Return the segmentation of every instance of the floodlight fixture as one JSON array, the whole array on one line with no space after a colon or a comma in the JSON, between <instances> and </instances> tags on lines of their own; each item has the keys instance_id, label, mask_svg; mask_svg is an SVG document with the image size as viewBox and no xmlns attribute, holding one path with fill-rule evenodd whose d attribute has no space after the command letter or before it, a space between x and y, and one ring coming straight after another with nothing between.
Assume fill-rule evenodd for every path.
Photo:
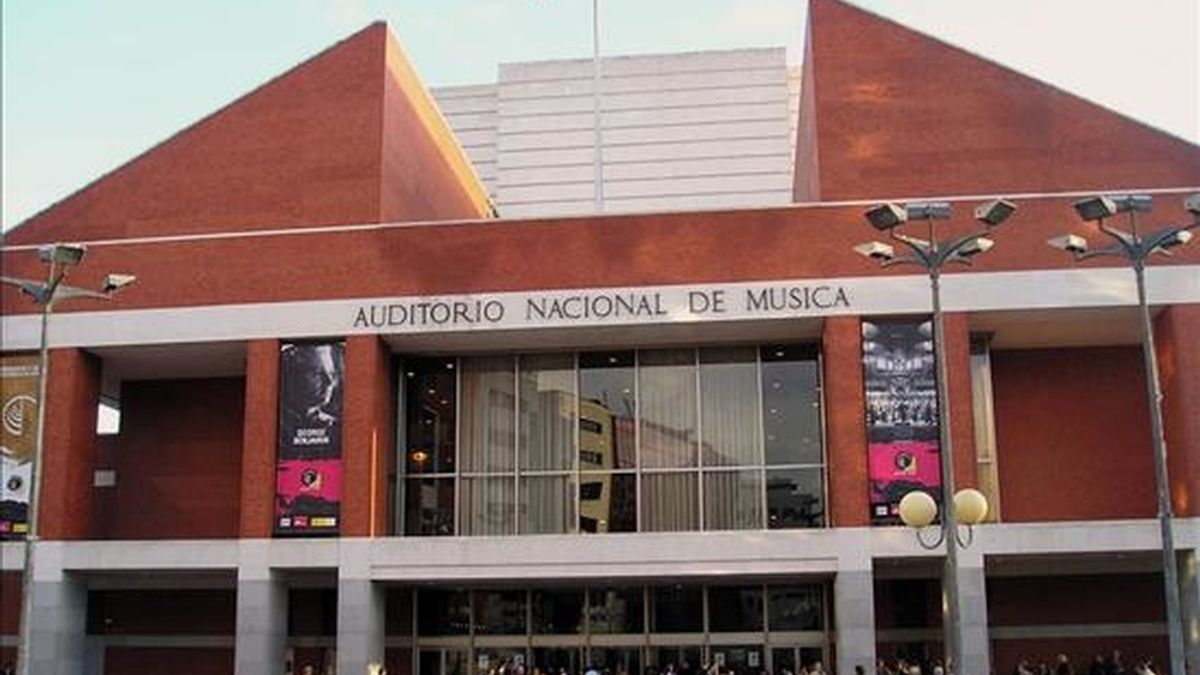
<instances>
[{"instance_id":1,"label":"floodlight fixture","mask_svg":"<svg viewBox=\"0 0 1200 675\"><path fill-rule=\"evenodd\" d=\"M1084 237L1077 235L1069 234L1047 240L1047 244L1054 248L1068 252L1076 255L1080 255L1087 252L1088 248L1088 242Z\"/></svg>"},{"instance_id":2,"label":"floodlight fixture","mask_svg":"<svg viewBox=\"0 0 1200 675\"><path fill-rule=\"evenodd\" d=\"M1118 212L1148 212L1152 210L1153 204L1153 196L1148 194L1131 194L1114 197L1113 200L1117 207Z\"/></svg>"},{"instance_id":3,"label":"floodlight fixture","mask_svg":"<svg viewBox=\"0 0 1200 675\"><path fill-rule=\"evenodd\" d=\"M885 203L872 208L864 214L866 218L872 226L878 230L883 231L889 230L906 222L909 217L907 210L903 207L894 203Z\"/></svg>"},{"instance_id":4,"label":"floodlight fixture","mask_svg":"<svg viewBox=\"0 0 1200 675\"><path fill-rule=\"evenodd\" d=\"M969 258L988 251L995 245L995 241L989 238L980 236L972 239L959 248L957 252L958 257Z\"/></svg>"},{"instance_id":5,"label":"floodlight fixture","mask_svg":"<svg viewBox=\"0 0 1200 675\"><path fill-rule=\"evenodd\" d=\"M863 256L884 262L894 259L894 248L890 245L880 242L874 241L855 246L853 250Z\"/></svg>"},{"instance_id":6,"label":"floodlight fixture","mask_svg":"<svg viewBox=\"0 0 1200 675\"><path fill-rule=\"evenodd\" d=\"M38 252L39 258L42 262L51 263L68 267L77 265L81 263L86 253L86 248L82 245L57 243L52 245L46 245L39 247Z\"/></svg>"},{"instance_id":7,"label":"floodlight fixture","mask_svg":"<svg viewBox=\"0 0 1200 675\"><path fill-rule=\"evenodd\" d=\"M1164 249L1168 249L1189 243L1195 236L1189 230L1178 230L1159 242L1159 248Z\"/></svg>"},{"instance_id":8,"label":"floodlight fixture","mask_svg":"<svg viewBox=\"0 0 1200 675\"><path fill-rule=\"evenodd\" d=\"M1004 199L996 199L979 205L975 208L974 215L977 220L983 223L988 227L994 227L1000 224L1006 220L1017 210L1017 206L1011 201Z\"/></svg>"},{"instance_id":9,"label":"floodlight fixture","mask_svg":"<svg viewBox=\"0 0 1200 675\"><path fill-rule=\"evenodd\" d=\"M948 202L916 202L907 204L906 205L907 216L909 220L942 220L949 219L952 214L952 205Z\"/></svg>"},{"instance_id":10,"label":"floodlight fixture","mask_svg":"<svg viewBox=\"0 0 1200 675\"><path fill-rule=\"evenodd\" d=\"M118 273L109 273L106 277L102 292L111 294L131 284L138 278L134 275Z\"/></svg>"},{"instance_id":11,"label":"floodlight fixture","mask_svg":"<svg viewBox=\"0 0 1200 675\"><path fill-rule=\"evenodd\" d=\"M1118 211L1117 206L1112 198L1104 196L1097 196L1075 202L1073 207L1080 218L1085 221L1093 221L1114 216Z\"/></svg>"},{"instance_id":12,"label":"floodlight fixture","mask_svg":"<svg viewBox=\"0 0 1200 675\"><path fill-rule=\"evenodd\" d=\"M1184 205L1185 210L1196 216L1200 216L1200 193L1195 193L1185 198Z\"/></svg>"}]
</instances>

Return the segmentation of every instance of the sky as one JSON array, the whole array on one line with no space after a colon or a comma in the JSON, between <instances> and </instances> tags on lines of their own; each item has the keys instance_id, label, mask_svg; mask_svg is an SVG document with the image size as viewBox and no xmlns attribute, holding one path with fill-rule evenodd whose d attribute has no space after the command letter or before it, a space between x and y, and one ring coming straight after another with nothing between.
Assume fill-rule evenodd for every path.
<instances>
[{"instance_id":1,"label":"sky","mask_svg":"<svg viewBox=\"0 0 1200 675\"><path fill-rule=\"evenodd\" d=\"M176 132L374 20L387 20L428 86L494 82L497 63L592 56L592 3L585 0L203 0L3 0L0 95L3 225L4 231L79 189ZM1186 0L852 0L856 4L1193 142L1200 140L1200 1ZM601 49L606 55L673 52L786 45L791 62L799 62L807 4L802 0L600 0Z\"/></svg>"}]
</instances>

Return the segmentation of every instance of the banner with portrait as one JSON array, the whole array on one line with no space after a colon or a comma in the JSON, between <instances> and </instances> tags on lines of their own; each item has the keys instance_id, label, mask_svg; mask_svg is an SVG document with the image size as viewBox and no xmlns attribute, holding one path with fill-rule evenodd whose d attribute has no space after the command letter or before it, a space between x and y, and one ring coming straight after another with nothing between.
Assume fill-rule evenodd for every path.
<instances>
[{"instance_id":1,"label":"banner with portrait","mask_svg":"<svg viewBox=\"0 0 1200 675\"><path fill-rule=\"evenodd\" d=\"M925 490L940 503L941 487L936 372L933 347L932 324L929 320L890 320L886 321L863 321L862 327L871 519L873 524L893 524L899 522L898 505L903 496L913 490Z\"/></svg>"},{"instance_id":2,"label":"banner with portrait","mask_svg":"<svg viewBox=\"0 0 1200 675\"><path fill-rule=\"evenodd\" d=\"M24 538L28 530L30 492L36 446L36 431L38 411L38 358L34 356L7 356L0 359L0 398L2 402L2 435L0 439L0 540Z\"/></svg>"},{"instance_id":3,"label":"banner with portrait","mask_svg":"<svg viewBox=\"0 0 1200 675\"><path fill-rule=\"evenodd\" d=\"M341 443L342 437L344 364L344 342L326 343L285 343L281 345L280 360L279 421L275 510L275 535L336 535L339 530L342 477Z\"/></svg>"}]
</instances>

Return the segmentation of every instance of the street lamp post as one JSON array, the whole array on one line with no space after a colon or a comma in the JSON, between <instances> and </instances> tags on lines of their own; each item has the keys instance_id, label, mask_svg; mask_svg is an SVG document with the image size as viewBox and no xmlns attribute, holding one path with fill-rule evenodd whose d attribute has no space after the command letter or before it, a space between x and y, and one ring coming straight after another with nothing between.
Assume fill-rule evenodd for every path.
<instances>
[{"instance_id":1,"label":"street lamp post","mask_svg":"<svg viewBox=\"0 0 1200 675\"><path fill-rule=\"evenodd\" d=\"M1097 222L1099 229L1114 240L1113 244L1090 251L1085 237L1072 234L1050 239L1047 244L1073 254L1076 260L1105 256L1121 257L1129 262L1135 273L1139 313L1139 324L1151 425L1157 499L1157 512L1160 528L1164 585L1169 644L1170 674L1183 675L1186 671L1182 619L1174 541L1172 510L1161 405L1162 395L1154 343L1153 329L1145 287L1145 265L1153 254L1170 255L1170 249L1186 244L1193 238L1192 230L1200 227L1200 193L1185 199L1185 208L1193 214L1193 222L1185 225L1170 226L1146 235L1139 233L1137 214L1152 209L1151 195L1133 194L1116 196L1099 196L1075 202L1074 207L1081 220ZM1107 225L1105 219L1128 212L1129 232Z\"/></svg>"},{"instance_id":2,"label":"street lamp post","mask_svg":"<svg viewBox=\"0 0 1200 675\"><path fill-rule=\"evenodd\" d=\"M954 502L959 501L954 489L953 456L950 430L948 385L940 282L943 267L951 263L970 265L974 256L989 250L995 243L985 235L1015 212L1016 206L1007 200L999 199L981 205L975 209L975 218L984 225L983 229L970 234L939 241L935 237L935 221L949 219L952 209L948 202L929 202L879 205L864 215L876 230L888 232L890 238L909 248L910 254L897 257L893 246L882 242L872 242L856 246L854 251L878 261L885 267L902 264L915 264L925 269L930 279L933 321L933 343L936 365L940 468L943 500L941 538L946 547L943 581L943 620L947 670L962 668L962 632L960 598L958 586L958 511ZM895 230L910 220L925 220L927 224L927 240L902 234ZM986 511L986 501L983 512L977 514L980 520ZM932 522L932 510L926 523Z\"/></svg>"},{"instance_id":3,"label":"street lamp post","mask_svg":"<svg viewBox=\"0 0 1200 675\"><path fill-rule=\"evenodd\" d=\"M43 460L49 365L48 326L54 304L59 301L80 298L110 299L116 291L134 282L136 277L126 274L108 274L101 290L97 291L70 286L63 283L72 268L81 263L87 250L81 245L56 243L38 248L39 259L49 267L46 282L10 277L0 277L0 282L15 287L32 298L33 302L40 306L40 329L38 371L38 407L34 455L29 474L30 481L25 552L22 582L23 593L18 650L18 672L22 675L29 675L33 672L32 661L32 630L34 553L38 539L38 509L40 493L39 471Z\"/></svg>"}]
</instances>

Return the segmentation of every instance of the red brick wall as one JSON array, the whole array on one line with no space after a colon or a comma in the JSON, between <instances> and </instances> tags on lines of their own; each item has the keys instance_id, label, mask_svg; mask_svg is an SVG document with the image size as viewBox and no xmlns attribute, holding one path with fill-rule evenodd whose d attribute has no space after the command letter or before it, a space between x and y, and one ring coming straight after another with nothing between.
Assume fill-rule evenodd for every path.
<instances>
[{"instance_id":1,"label":"red brick wall","mask_svg":"<svg viewBox=\"0 0 1200 675\"><path fill-rule=\"evenodd\" d=\"M1164 430L1167 447L1168 469L1171 481L1174 513L1179 516L1200 516L1200 338L1200 304L1172 306L1164 309L1156 320L1156 339L1160 377L1163 393Z\"/></svg>"},{"instance_id":2,"label":"red brick wall","mask_svg":"<svg viewBox=\"0 0 1200 675\"><path fill-rule=\"evenodd\" d=\"M1090 102L838 0L814 0L809 13L812 73L803 86L815 88L815 114L820 152L820 196L824 200L901 198L910 196L1034 192L1112 188L1116 186L1192 186L1200 184L1200 148Z\"/></svg>"},{"instance_id":3,"label":"red brick wall","mask_svg":"<svg viewBox=\"0 0 1200 675\"><path fill-rule=\"evenodd\" d=\"M789 208L727 212L610 216L587 219L532 220L422 226L176 242L119 244L91 247L87 263L72 275L72 282L82 286L99 285L105 271L118 270L137 274L140 282L106 306L112 310L231 303L568 288L912 274L913 270L881 269L853 252L852 247L877 235L862 218L862 207ZM1075 219L1068 199L1024 203L1010 226L996 235L997 247L977 261L973 272L1076 268L1069 258L1045 245L1045 239L1063 233ZM7 274L37 278L42 272L31 250L0 250ZM1185 219L1177 199L1162 198L1156 206L1155 220ZM946 234L967 231L971 203L957 205L957 217L942 229ZM1200 264L1200 246L1190 246L1162 265ZM29 305L4 286L4 307L24 309ZM64 304L63 311L95 309L86 303ZM263 260L285 260L288 264L264 265ZM1086 225L1072 228L1086 234Z\"/></svg>"},{"instance_id":4,"label":"red brick wall","mask_svg":"<svg viewBox=\"0 0 1200 675\"><path fill-rule=\"evenodd\" d=\"M112 488L111 517L103 536L116 539L188 538L238 537L245 385L241 378L129 381L122 386L122 426L115 458L116 486Z\"/></svg>"},{"instance_id":5,"label":"red brick wall","mask_svg":"<svg viewBox=\"0 0 1200 675\"><path fill-rule=\"evenodd\" d=\"M346 423L343 429L343 485L356 488L343 490L341 534L345 536L377 536L389 533L389 480L393 453L393 407L391 354L387 344L375 336L356 336L346 340L346 388L344 402Z\"/></svg>"},{"instance_id":6,"label":"red brick wall","mask_svg":"<svg viewBox=\"0 0 1200 675\"><path fill-rule=\"evenodd\" d=\"M240 536L247 538L263 538L271 536L273 528L277 457L279 369L279 340L252 340L246 344L246 375L244 425L242 435L240 515Z\"/></svg>"},{"instance_id":7,"label":"red brick wall","mask_svg":"<svg viewBox=\"0 0 1200 675\"><path fill-rule=\"evenodd\" d=\"M50 360L44 455L45 469L39 472L41 481L39 535L45 539L85 539L91 535L93 499L93 473L97 458L96 437L97 409L99 401L101 367L100 360L78 349L56 349L51 351Z\"/></svg>"},{"instance_id":8,"label":"red brick wall","mask_svg":"<svg viewBox=\"0 0 1200 675\"><path fill-rule=\"evenodd\" d=\"M861 317L832 317L825 320L823 339L823 379L826 425L826 448L828 468L829 503L832 525L841 527L870 525L868 464L862 355Z\"/></svg>"},{"instance_id":9,"label":"red brick wall","mask_svg":"<svg viewBox=\"0 0 1200 675\"><path fill-rule=\"evenodd\" d=\"M1090 348L996 351L992 353L994 395L1002 510L1006 522L1018 522L1151 517L1155 514L1154 485L1149 426L1140 351L1137 347Z\"/></svg>"}]
</instances>

